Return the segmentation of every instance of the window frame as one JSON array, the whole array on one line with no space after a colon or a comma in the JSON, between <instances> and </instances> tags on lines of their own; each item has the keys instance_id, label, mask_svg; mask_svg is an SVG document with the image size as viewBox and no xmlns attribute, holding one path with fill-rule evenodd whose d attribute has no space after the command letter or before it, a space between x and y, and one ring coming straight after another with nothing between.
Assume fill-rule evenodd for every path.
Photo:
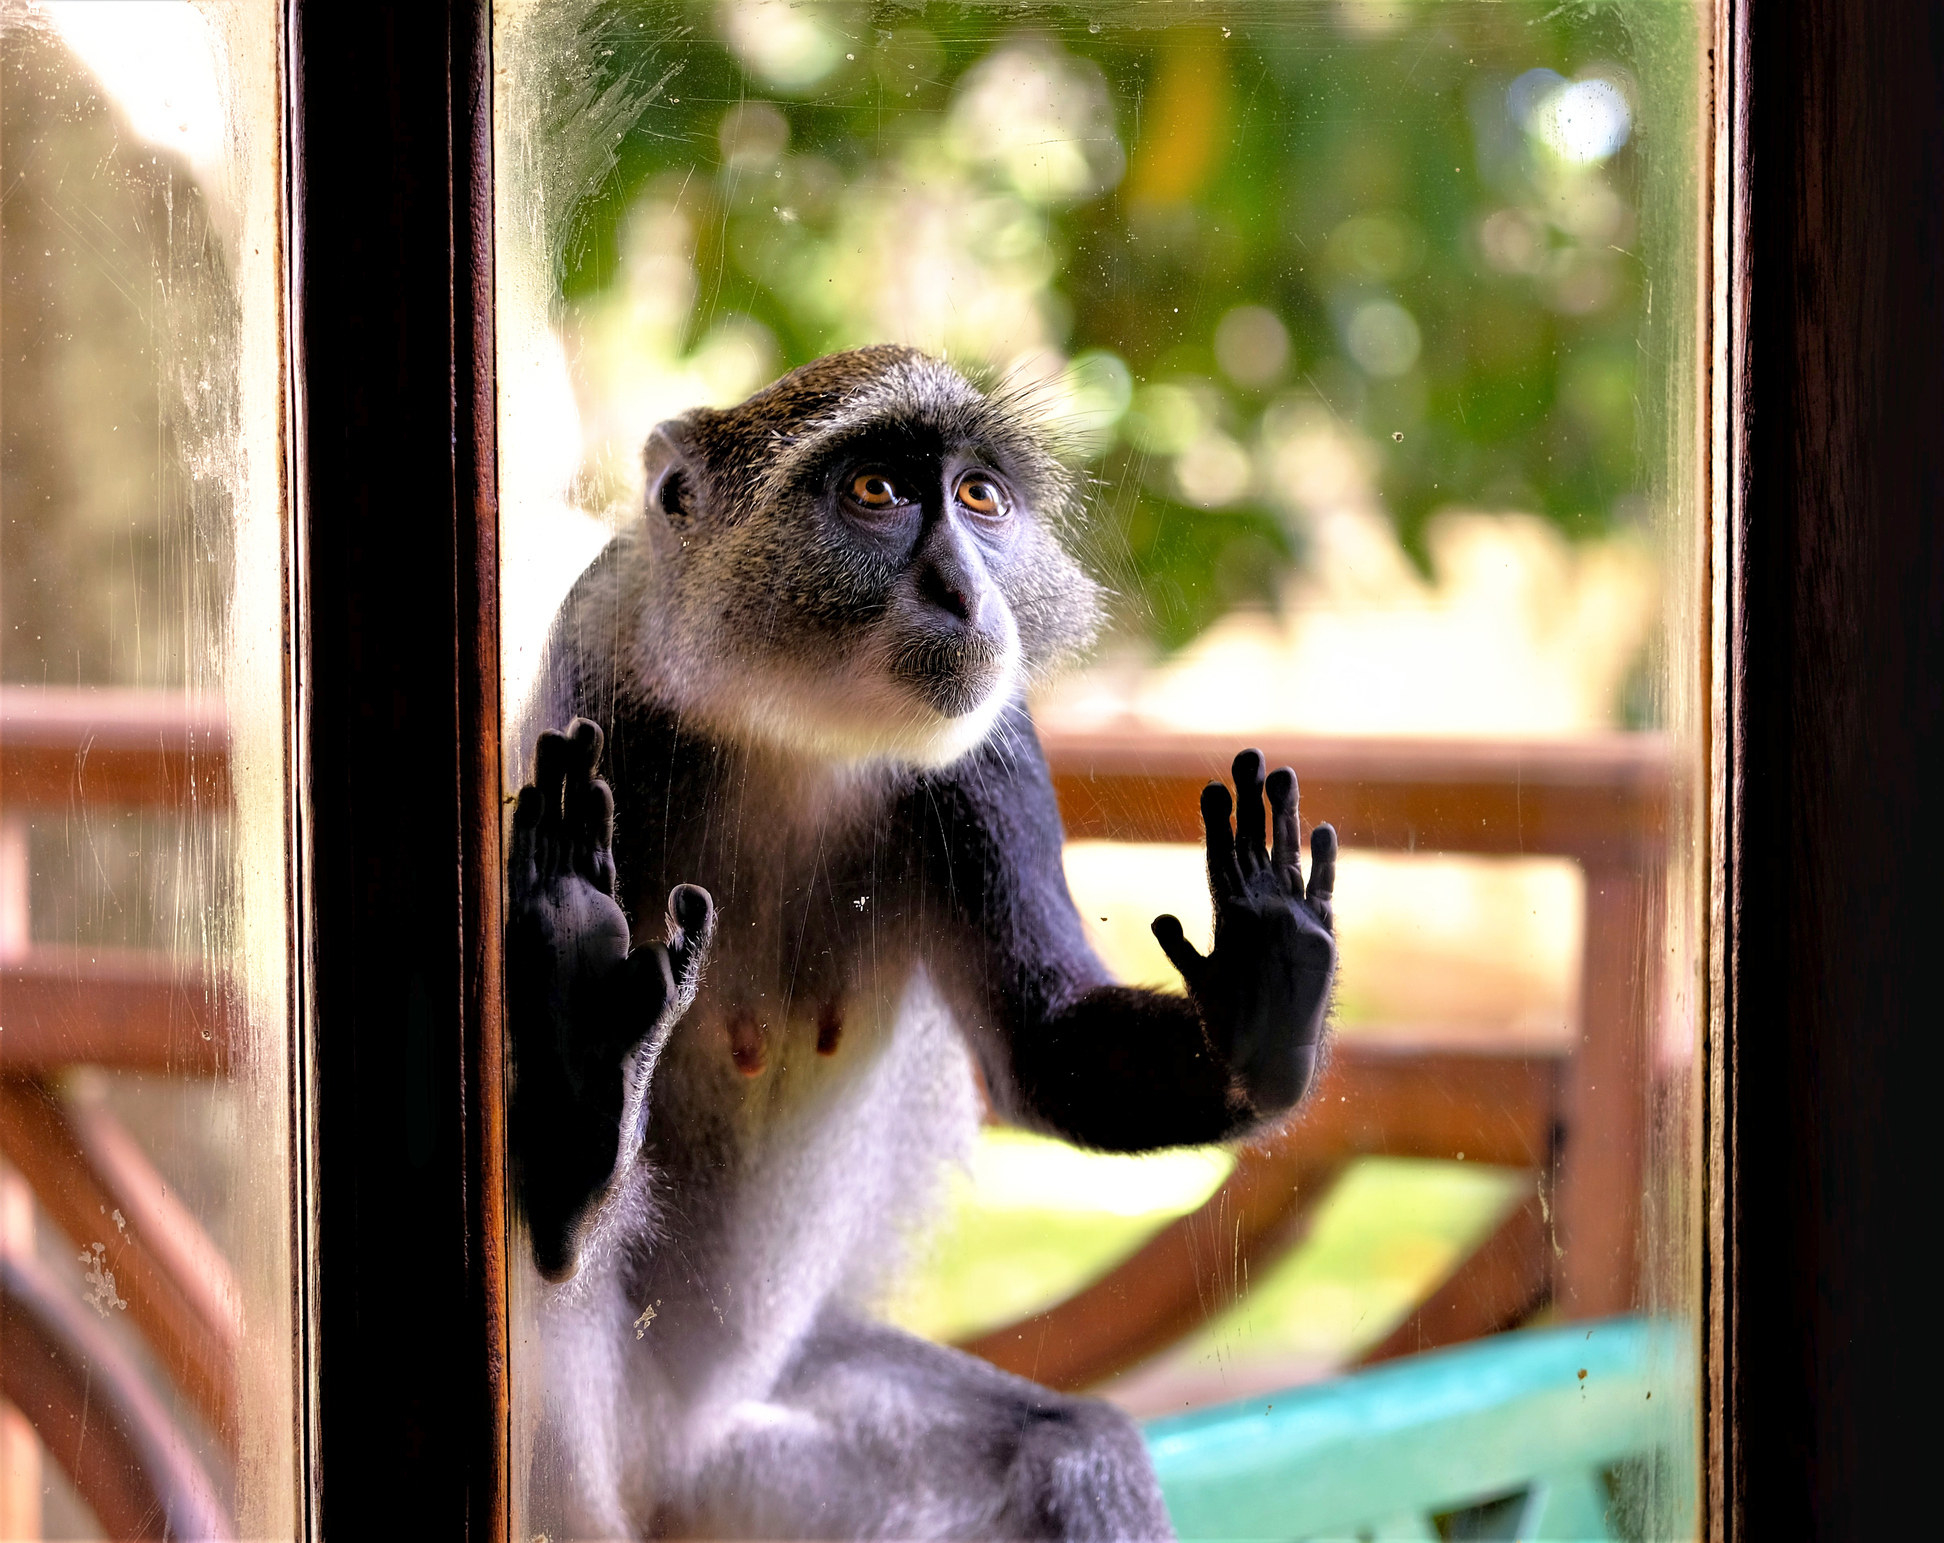
<instances>
[{"instance_id":1,"label":"window frame","mask_svg":"<svg viewBox=\"0 0 1944 1543\"><path fill-rule=\"evenodd\" d=\"M1944 151L1944 49L1921 9L1815 0L1714 0L1705 107L1708 373L1711 983L1701 1144L1704 1511L1708 1538L1861 1537L1915 1522L1923 1465L1919 1337L1893 1338L1925 1305L1896 1233L1930 1107L1912 1063L1923 1025L1918 974L1936 845L1922 840L1924 772L1941 768L1939 713L1923 688L1943 675L1944 545L1924 516L1944 504L1944 365L1908 339L1944 337L1936 174ZM286 1L290 205L295 758L299 781L304 1013L303 1281L306 1535L506 1538L509 1513L505 1189L500 1088L500 768L490 9L482 0Z\"/></svg>"},{"instance_id":2,"label":"window frame","mask_svg":"<svg viewBox=\"0 0 1944 1543\"><path fill-rule=\"evenodd\" d=\"M500 706L489 5L476 0L396 0L360 5L288 0L286 19L297 642L293 657L301 788L303 1031L310 1069L298 1214L305 1229L304 1514L308 1537L507 1537L508 1478L506 1235L500 1007Z\"/></svg>"},{"instance_id":3,"label":"window frame","mask_svg":"<svg viewBox=\"0 0 1944 1543\"><path fill-rule=\"evenodd\" d=\"M1919 1146L1930 1104L1916 1062L1925 1038L1927 914L1939 852L1924 793L1944 765L1935 683L1944 660L1944 549L1932 512L1944 505L1944 365L1914 339L1944 338L1937 189L1944 148L1944 42L1934 8L1846 6L1839 0L1715 0L1711 354L1711 977L1704 1140L1704 1504L1711 1540L1913 1536L1928 1518L1926 1424L1910 1417L1933 1358L1913 1329L1930 1303L1900 1222L1935 1162Z\"/></svg>"}]
</instances>

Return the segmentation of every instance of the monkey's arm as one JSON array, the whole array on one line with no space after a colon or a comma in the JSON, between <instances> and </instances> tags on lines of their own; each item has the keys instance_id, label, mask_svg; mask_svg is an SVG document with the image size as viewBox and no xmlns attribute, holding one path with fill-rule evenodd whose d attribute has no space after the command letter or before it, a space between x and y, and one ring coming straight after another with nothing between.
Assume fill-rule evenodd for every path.
<instances>
[{"instance_id":1,"label":"monkey's arm","mask_svg":"<svg viewBox=\"0 0 1944 1543\"><path fill-rule=\"evenodd\" d=\"M707 892L685 884L670 894L668 938L629 951L629 925L614 897L613 800L606 783L593 774L603 745L600 729L581 719L565 734L539 736L534 784L520 790L509 849L509 902L506 937L507 1017L514 1072L509 1111L509 1142L519 1200L526 1217L538 1268L549 1280L570 1277L601 1200L627 1172L642 1144L648 1081L671 1028L692 999L714 920Z\"/></svg>"},{"instance_id":2,"label":"monkey's arm","mask_svg":"<svg viewBox=\"0 0 1944 1543\"><path fill-rule=\"evenodd\" d=\"M1216 783L1203 795L1216 944L1206 959L1186 942L1174 917L1157 918L1155 932L1188 985L1188 996L1114 985L1087 943L1063 874L1058 808L1036 736L1022 709L1001 725L991 744L946 775L950 785L930 791L933 863L944 909L958 922L958 946L934 950L935 967L981 1050L992 1095L1006 1113L1104 1150L1135 1150L1232 1138L1289 1110L1307 1090L1317 1065L1336 965L1329 896L1334 870L1335 834L1325 825L1313 837L1314 871L1306 887L1298 866L1294 776L1283 770L1268 780L1275 846L1266 848L1261 756L1247 751L1235 762L1241 805L1235 833L1229 831L1229 792Z\"/></svg>"}]
</instances>

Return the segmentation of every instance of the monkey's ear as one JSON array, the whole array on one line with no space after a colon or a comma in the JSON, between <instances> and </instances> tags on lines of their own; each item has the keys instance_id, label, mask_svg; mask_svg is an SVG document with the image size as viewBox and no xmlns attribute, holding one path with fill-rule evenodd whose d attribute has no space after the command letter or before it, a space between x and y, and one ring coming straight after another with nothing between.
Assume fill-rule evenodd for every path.
<instances>
[{"instance_id":1,"label":"monkey's ear","mask_svg":"<svg viewBox=\"0 0 1944 1543\"><path fill-rule=\"evenodd\" d=\"M650 434L643 451L646 476L646 503L650 511L659 511L671 526L679 528L691 524L701 513L702 488L695 457L685 427L677 420L658 425Z\"/></svg>"}]
</instances>

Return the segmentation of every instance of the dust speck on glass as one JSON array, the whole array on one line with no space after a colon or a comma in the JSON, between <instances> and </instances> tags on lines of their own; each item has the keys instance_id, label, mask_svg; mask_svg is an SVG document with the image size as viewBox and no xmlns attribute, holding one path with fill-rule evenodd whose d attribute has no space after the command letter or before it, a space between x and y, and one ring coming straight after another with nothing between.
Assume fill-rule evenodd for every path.
<instances>
[{"instance_id":1,"label":"dust speck on glass","mask_svg":"<svg viewBox=\"0 0 1944 1543\"><path fill-rule=\"evenodd\" d=\"M1695 1113L1702 923L1699 361L1702 10L1688 3L889 4L500 0L494 18L514 1278L514 1495L519 1535L1687 1537L1697 1524Z\"/></svg>"}]
</instances>

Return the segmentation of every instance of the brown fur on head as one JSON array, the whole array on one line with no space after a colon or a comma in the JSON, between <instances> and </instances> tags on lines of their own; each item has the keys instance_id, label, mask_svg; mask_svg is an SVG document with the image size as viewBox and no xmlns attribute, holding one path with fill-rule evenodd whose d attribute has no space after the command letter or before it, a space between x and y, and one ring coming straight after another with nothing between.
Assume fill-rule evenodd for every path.
<instances>
[{"instance_id":1,"label":"brown fur on head","mask_svg":"<svg viewBox=\"0 0 1944 1543\"><path fill-rule=\"evenodd\" d=\"M657 428L647 446L649 536L638 654L650 692L727 736L840 759L943 765L979 743L1008 702L1091 640L1098 620L1098 592L1053 534L1072 512L1073 484L1024 410L1000 395L981 392L950 366L907 348L879 346L828 356L794 371L731 410L697 409Z\"/></svg>"}]
</instances>

